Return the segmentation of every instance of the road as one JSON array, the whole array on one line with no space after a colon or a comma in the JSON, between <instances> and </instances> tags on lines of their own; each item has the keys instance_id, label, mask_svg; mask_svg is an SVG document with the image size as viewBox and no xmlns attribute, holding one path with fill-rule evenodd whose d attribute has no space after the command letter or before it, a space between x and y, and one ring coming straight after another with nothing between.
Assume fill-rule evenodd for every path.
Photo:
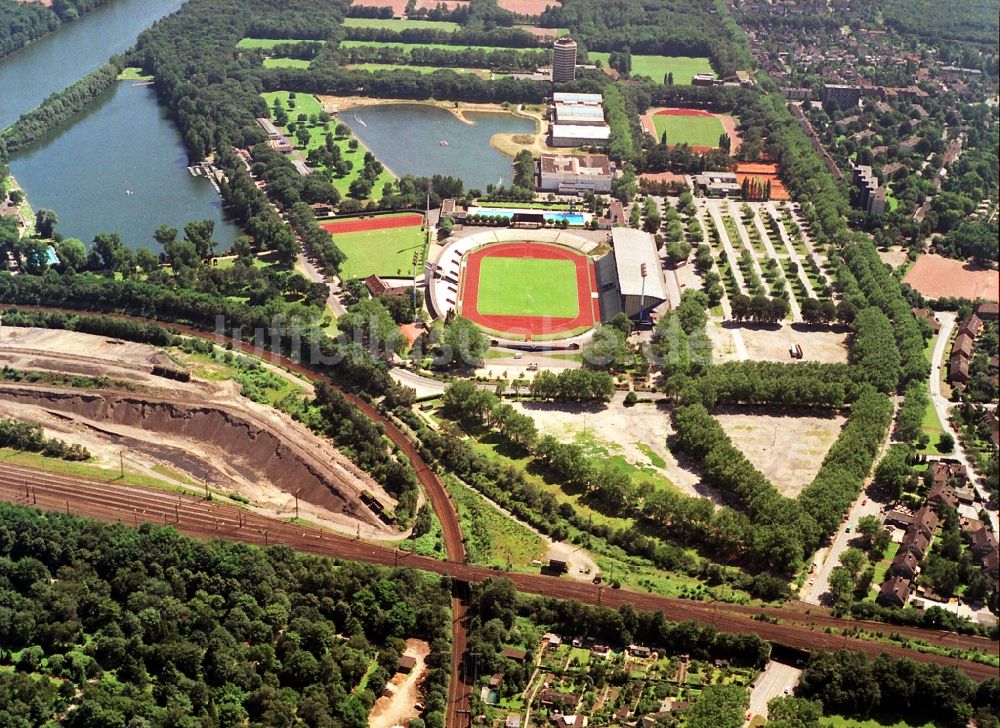
<instances>
[{"instance_id":1,"label":"road","mask_svg":"<svg viewBox=\"0 0 1000 728\"><path fill-rule=\"evenodd\" d=\"M990 497L967 457L961 444L958 433L952 425L949 417L952 404L941 392L942 366L947 360L945 355L953 332L957 324L957 313L940 311L933 313L941 325L934 348L929 383L930 397L944 431L952 434L955 441L955 451L946 456L950 459L956 460L966 468L971 483L983 503L990 503ZM997 508L988 511L994 533L1000 533L1000 520Z\"/></svg>"},{"instance_id":2,"label":"road","mask_svg":"<svg viewBox=\"0 0 1000 728\"><path fill-rule=\"evenodd\" d=\"M451 577L456 582L475 583L498 576L492 569L412 554L360 541L314 527L248 512L238 506L209 501L199 497L56 474L0 462L0 499L49 511L68 512L134 525L145 521L169 525L188 536L234 540L261 546L282 545L314 554L383 565L415 568ZM824 610L793 604L786 610L701 602L616 589L539 574L513 572L506 574L520 591L615 608L627 603L642 611L662 611L668 620L692 620L728 633L753 632L765 640L803 651L851 648L872 657L882 652L919 661L951 665L980 681L995 674L994 667L934 654L921 653L896 644L870 642L824 631L827 626L839 630L860 626L887 636L895 632L936 644L947 638L948 645L997 653L999 645L984 638L838 619ZM456 726L468 724L468 703L461 688L456 688L449 712ZM459 636L454 655L462 654L466 638L465 603L457 601L453 629ZM754 619L761 615L780 614L780 624ZM461 679L451 683L465 685Z\"/></svg>"},{"instance_id":3,"label":"road","mask_svg":"<svg viewBox=\"0 0 1000 728\"><path fill-rule=\"evenodd\" d=\"M767 707L768 702L772 699L792 692L799 682L802 670L795 667L771 660L754 682L754 686L751 692L749 710L751 717L758 716L766 718L768 714ZM749 724L749 719L745 725Z\"/></svg>"},{"instance_id":4,"label":"road","mask_svg":"<svg viewBox=\"0 0 1000 728\"><path fill-rule=\"evenodd\" d=\"M858 519L866 515L879 515L881 507L879 503L868 498L863 491L860 497L853 503L845 523L838 531L831 545L826 549L823 557L816 556L820 559L820 566L808 577L814 581L803 596L801 600L810 604L819 605L823 603L823 598L828 592L828 582L831 571L839 564L841 554L850 547L850 542L857 536L856 529ZM851 527L851 533L846 532L847 527Z\"/></svg>"}]
</instances>

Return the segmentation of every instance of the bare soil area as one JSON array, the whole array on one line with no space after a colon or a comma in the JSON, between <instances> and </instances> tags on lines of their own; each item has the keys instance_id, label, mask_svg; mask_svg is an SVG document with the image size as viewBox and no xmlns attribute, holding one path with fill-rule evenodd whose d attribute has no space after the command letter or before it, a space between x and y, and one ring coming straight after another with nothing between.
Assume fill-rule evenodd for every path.
<instances>
[{"instance_id":1,"label":"bare soil area","mask_svg":"<svg viewBox=\"0 0 1000 728\"><path fill-rule=\"evenodd\" d=\"M671 481L678 490L692 496L710 498L719 504L718 494L701 482L700 475L680 462L666 446L666 440L672 434L668 411L665 405L638 405L628 408L616 402L601 408L559 403L513 402L516 409L532 417L541 433L551 435L563 442L571 442L583 432L607 443L630 463L655 470ZM653 452L664 464L660 466L650 460L648 450Z\"/></svg>"},{"instance_id":2,"label":"bare soil area","mask_svg":"<svg viewBox=\"0 0 1000 728\"><path fill-rule=\"evenodd\" d=\"M721 408L713 413L737 448L786 496L794 498L814 479L827 452L839 435L847 418L833 415L819 416L813 414L781 413L761 408Z\"/></svg>"},{"instance_id":3,"label":"bare soil area","mask_svg":"<svg viewBox=\"0 0 1000 728\"><path fill-rule=\"evenodd\" d=\"M905 263L907 259L907 251L900 246L893 246L886 250L879 249L877 252L880 259L885 263L889 265L894 269Z\"/></svg>"},{"instance_id":4,"label":"bare soil area","mask_svg":"<svg viewBox=\"0 0 1000 728\"><path fill-rule=\"evenodd\" d=\"M780 326L768 327L749 325L739 325L728 322L720 326L708 326L708 333L713 342L713 357L716 362L736 360L738 356L732 342L732 331L738 330L744 342L749 360L793 362L788 350L797 344L803 348L803 360L830 363L847 363L847 332L808 327L804 325L784 323Z\"/></svg>"},{"instance_id":5,"label":"bare soil area","mask_svg":"<svg viewBox=\"0 0 1000 728\"><path fill-rule=\"evenodd\" d=\"M975 299L979 298L991 301L1000 300L1000 271L978 267L964 261L956 260L933 254L926 254L919 257L904 277L904 281L926 297L934 299L948 297Z\"/></svg>"},{"instance_id":6,"label":"bare soil area","mask_svg":"<svg viewBox=\"0 0 1000 728\"><path fill-rule=\"evenodd\" d=\"M419 700L420 688L427 671L426 659L430 653L429 643L423 640L407 639L403 655L415 658L417 664L408 674L396 673L387 684L386 693L377 699L368 720L369 728L390 728L407 725L410 720L418 716L420 711L415 707Z\"/></svg>"},{"instance_id":7,"label":"bare soil area","mask_svg":"<svg viewBox=\"0 0 1000 728\"><path fill-rule=\"evenodd\" d=\"M214 491L241 495L255 507L280 516L295 515L295 493L299 494L299 516L356 536L360 524L361 536L387 540L406 536L383 524L358 498L360 491L369 490L389 509L396 503L381 487L326 440L278 410L241 397L238 384L231 380L206 381L194 376L186 384L154 376L149 372L156 363L185 369L185 358L151 346L74 332L5 328L0 335L0 363L23 369L109 377L129 382L135 388L128 392L91 389L70 389L10 384L0 385L0 415L40 423L49 436L84 445L94 455L94 466L115 471L123 464L127 470L173 485L200 489L207 480ZM279 368L267 365L270 370L296 383L308 397L313 387ZM201 362L188 367L212 373L212 363Z\"/></svg>"}]
</instances>

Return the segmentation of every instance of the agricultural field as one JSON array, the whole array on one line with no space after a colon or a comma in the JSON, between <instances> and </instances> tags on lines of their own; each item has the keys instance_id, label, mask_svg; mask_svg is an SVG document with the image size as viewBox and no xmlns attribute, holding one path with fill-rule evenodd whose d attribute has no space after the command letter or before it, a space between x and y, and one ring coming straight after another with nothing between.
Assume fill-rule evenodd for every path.
<instances>
[{"instance_id":1,"label":"agricultural field","mask_svg":"<svg viewBox=\"0 0 1000 728\"><path fill-rule=\"evenodd\" d=\"M795 499L804 487L815 478L828 451L840 434L847 418L838 416L778 414L765 408L726 407L713 414L734 444L759 471L785 496Z\"/></svg>"},{"instance_id":2,"label":"agricultural field","mask_svg":"<svg viewBox=\"0 0 1000 728\"><path fill-rule=\"evenodd\" d=\"M576 283L576 268L573 262L566 260L523 258L487 257L482 260L478 292L477 307L480 313L490 315L533 316L546 316L560 318L574 318L579 314L578 293Z\"/></svg>"},{"instance_id":3,"label":"agricultural field","mask_svg":"<svg viewBox=\"0 0 1000 728\"><path fill-rule=\"evenodd\" d=\"M653 116L657 140L662 139L665 132L668 145L687 144L693 147L706 148L718 148L720 136L726 132L723 125L719 119L711 115L703 116L665 114L661 113Z\"/></svg>"},{"instance_id":4,"label":"agricultural field","mask_svg":"<svg viewBox=\"0 0 1000 728\"><path fill-rule=\"evenodd\" d=\"M448 32L454 32L460 28L458 23L443 21L434 21L414 19L384 18L361 18L349 17L344 19L342 25L346 27L379 29L400 32L404 30L421 29Z\"/></svg>"},{"instance_id":5,"label":"agricultural field","mask_svg":"<svg viewBox=\"0 0 1000 728\"><path fill-rule=\"evenodd\" d=\"M344 280L366 277L373 274L389 277L396 276L409 277L412 273L412 260L414 252L419 253L418 267L422 263L425 253L426 235L422 228L420 216L409 213L401 213L396 215L367 218L339 219L335 222L319 223L330 231L336 244L346 254L347 259L341 267L341 276ZM352 226L363 228L349 231L339 231L336 227L356 220L360 225ZM398 219L402 224L392 227L374 227Z\"/></svg>"},{"instance_id":6,"label":"agricultural field","mask_svg":"<svg viewBox=\"0 0 1000 728\"><path fill-rule=\"evenodd\" d=\"M632 55L631 77L646 76L658 83L663 83L664 79L668 73L673 73L673 85L690 85L693 76L700 73L715 73L708 58L702 57L668 56L656 55ZM589 52L588 56L591 62L601 60L606 67L611 53L606 52Z\"/></svg>"},{"instance_id":7,"label":"agricultural field","mask_svg":"<svg viewBox=\"0 0 1000 728\"><path fill-rule=\"evenodd\" d=\"M305 148L299 148L306 156L309 150L324 145L327 134L333 132L336 126L335 120L324 124L318 120L323 109L317 98L311 94L297 94L293 100L287 90L276 92L266 92L261 95L273 113L275 101L279 102L287 113L290 120L297 120L300 114L305 114L307 118L305 124L309 134L309 141ZM342 196L347 196L351 182L358 177L364 165L364 156L367 149L359 141L355 149L351 150L351 140L358 141L349 133L345 136L336 138L335 142L339 148L343 159L353 163L351 172L341 177L334 176L332 180L333 185ZM384 184L393 183L395 179L389 171L384 169L372 187L372 194L380 194ZM289 140L298 145L295 135L288 134Z\"/></svg>"},{"instance_id":8,"label":"agricultural field","mask_svg":"<svg viewBox=\"0 0 1000 728\"><path fill-rule=\"evenodd\" d=\"M277 58L265 58L263 61L263 68L298 68L303 69L308 68L310 64L310 60L286 58L281 57Z\"/></svg>"},{"instance_id":9,"label":"agricultural field","mask_svg":"<svg viewBox=\"0 0 1000 728\"><path fill-rule=\"evenodd\" d=\"M278 45L285 44L324 44L326 41L314 40L288 39L249 38L243 38L238 42L236 47L242 49L271 49Z\"/></svg>"}]
</instances>

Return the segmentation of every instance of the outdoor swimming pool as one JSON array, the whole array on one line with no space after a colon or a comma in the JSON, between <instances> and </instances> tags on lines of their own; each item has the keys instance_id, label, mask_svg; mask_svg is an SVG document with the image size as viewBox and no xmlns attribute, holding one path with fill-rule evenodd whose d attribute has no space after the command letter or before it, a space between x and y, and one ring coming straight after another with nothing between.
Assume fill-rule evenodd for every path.
<instances>
[{"instance_id":1,"label":"outdoor swimming pool","mask_svg":"<svg viewBox=\"0 0 1000 728\"><path fill-rule=\"evenodd\" d=\"M546 221L560 222L565 219L569 225L581 226L589 222L591 213L564 212L522 208L469 207L468 215L485 215L500 216L510 218L516 213L537 214L541 212Z\"/></svg>"}]
</instances>

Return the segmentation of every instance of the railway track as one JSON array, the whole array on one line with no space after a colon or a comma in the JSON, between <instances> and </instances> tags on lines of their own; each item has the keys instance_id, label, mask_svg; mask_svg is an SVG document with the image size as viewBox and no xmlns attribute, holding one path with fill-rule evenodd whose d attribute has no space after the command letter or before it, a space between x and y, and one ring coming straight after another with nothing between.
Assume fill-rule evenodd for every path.
<instances>
[{"instance_id":1,"label":"railway track","mask_svg":"<svg viewBox=\"0 0 1000 728\"><path fill-rule=\"evenodd\" d=\"M458 582L473 583L497 576L497 571L450 560L444 561L374 545L310 526L299 525L194 496L54 474L0 462L0 499L50 511L67 512L133 525L148 522L173 526L181 533L197 537L236 540L260 546L283 545L318 555L391 566L405 566L450 576ZM890 625L860 623L829 616L705 603L615 589L541 574L505 573L522 592L613 607L628 603L640 610L662 611L667 619L696 621L726 632L754 632L770 642L805 651L851 648L873 657L882 652L919 661L951 665L980 681L996 674L994 667L934 654L921 653L894 643L870 642L823 631L828 626L866 628L886 634L903 631ZM979 648L997 655L998 643L979 638L908 628L907 636L962 649ZM466 636L466 604L456 596L457 605L453 614L453 630ZM772 611L800 622L774 624L752 618ZM454 720L468 722L468 710L459 703L452 705ZM453 659L457 656L459 670L465 642L454 644Z\"/></svg>"},{"instance_id":2,"label":"railway track","mask_svg":"<svg viewBox=\"0 0 1000 728\"><path fill-rule=\"evenodd\" d=\"M423 459L415 445L399 427L370 404L315 370L283 356L268 352L268 357L275 363L315 381L325 381L371 419L383 425L387 436L411 463L441 524L447 562L367 544L312 527L304 527L194 498L163 493L149 501L149 491L130 487L127 499L109 503L109 484L71 479L56 486L50 485L55 476L37 471L12 473L9 465L0 465L0 499L15 500L49 510L63 510L111 521L150 521L170 524L172 506L175 526L182 533L198 537L223 538L264 546L278 543L319 555L386 565L417 568L454 577L457 586L452 598L452 678L449 683L446 728L464 728L471 725L471 685L463 665L468 639L467 591L462 585L497 576L495 571L465 564L466 553L457 514L440 478ZM978 649L998 655L998 642L953 633L839 619L820 609L764 609L722 604L710 604L620 590L533 574L507 573L520 591L616 608L627 603L641 610L662 611L666 618L679 621L692 620L728 632L752 632L773 643L804 651L852 649L873 657L883 652L917 661L951 665L978 681L996 676L996 668L942 655L923 653L892 643L874 642L827 633L825 629L861 628L887 636L893 633L956 649ZM154 324L175 332L233 348L251 355L261 353L245 342L187 326L120 314L103 314L146 324ZM96 312L24 305L26 309L69 312L92 316ZM780 625L754 619L758 615L780 619ZM70 503L74 495L90 489L79 504ZM26 482L19 493L18 477Z\"/></svg>"}]
</instances>

